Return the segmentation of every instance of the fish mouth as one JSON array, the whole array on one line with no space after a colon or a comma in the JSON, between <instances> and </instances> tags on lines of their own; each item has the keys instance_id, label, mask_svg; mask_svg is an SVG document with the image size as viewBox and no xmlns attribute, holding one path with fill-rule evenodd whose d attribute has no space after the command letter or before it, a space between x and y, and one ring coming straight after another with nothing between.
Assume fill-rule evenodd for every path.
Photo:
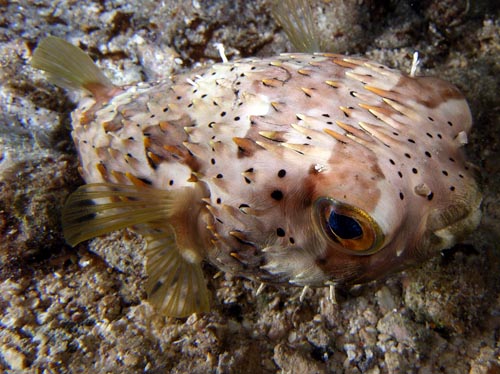
<instances>
[{"instance_id":1,"label":"fish mouth","mask_svg":"<svg viewBox=\"0 0 500 374\"><path fill-rule=\"evenodd\" d=\"M473 190L466 198L453 203L444 210L432 213L429 218L428 227L438 241L440 249L450 248L457 243L463 240L476 229L480 222L482 215L481 209L482 195L478 190Z\"/></svg>"}]
</instances>

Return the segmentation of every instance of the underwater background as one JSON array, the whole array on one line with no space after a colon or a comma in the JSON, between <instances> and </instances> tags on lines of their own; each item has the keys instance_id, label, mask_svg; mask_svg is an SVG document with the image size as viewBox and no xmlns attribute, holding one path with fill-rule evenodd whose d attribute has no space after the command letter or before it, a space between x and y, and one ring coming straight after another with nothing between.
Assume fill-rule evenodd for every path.
<instances>
[{"instance_id":1,"label":"underwater background","mask_svg":"<svg viewBox=\"0 0 500 374\"><path fill-rule=\"evenodd\" d=\"M0 1L0 372L15 373L109 372L114 373L277 373L500 373L500 99L500 13L496 0L466 1L437 0L405 1L374 0L356 1L328 0L311 1L315 19L328 52L362 55L403 71L410 71L413 51L420 51L420 74L441 77L457 85L468 99L475 123L465 152L476 167L484 195L482 224L467 240L417 268L339 293L337 306L328 300L328 288L310 290L301 303L299 288L268 287L256 297L257 283L225 274L215 278L217 270L207 264L205 270L213 297L211 313L184 319L163 318L145 301L142 239L125 230L70 248L61 236L60 213L67 195L83 182L77 174L77 158L70 134L70 115L77 97L47 83L42 73L30 67L30 57L39 40L48 35L58 36L86 50L115 84L152 80L221 60L214 43L224 43L228 57L268 56L291 50L289 42L271 15L271 1L73 1Z\"/></svg>"}]
</instances>

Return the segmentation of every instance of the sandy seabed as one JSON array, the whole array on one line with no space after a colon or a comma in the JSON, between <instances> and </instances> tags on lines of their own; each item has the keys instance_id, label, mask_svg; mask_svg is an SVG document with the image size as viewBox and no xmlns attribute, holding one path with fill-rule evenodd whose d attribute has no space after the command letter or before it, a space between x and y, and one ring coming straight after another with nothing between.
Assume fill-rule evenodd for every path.
<instances>
[{"instance_id":1,"label":"sandy seabed","mask_svg":"<svg viewBox=\"0 0 500 374\"><path fill-rule=\"evenodd\" d=\"M70 136L70 115L77 97L47 83L42 73L29 67L31 54L38 41L46 35L56 35L84 48L116 84L156 79L219 60L214 42L223 43L230 58L241 56L267 56L291 49L270 14L269 1L192 1L179 5L177 1L20 1L0 0L0 371L7 373L284 373L500 373L500 247L500 148L499 98L500 24L496 1L450 1L445 0L407 1L313 1L318 26L331 51L363 55L408 72L414 49L421 54L421 74L439 76L456 84L469 100L475 123L466 151L477 167L484 194L482 225L466 242L444 252L420 267L340 293L336 306L328 300L328 289L310 290L302 303L299 299L301 289L268 287L256 297L257 283L227 275L213 279L216 269L206 266L214 311L182 320L161 317L144 300L143 240L130 232L120 232L71 248L64 244L60 226L60 212L66 196L82 183L77 174L77 158Z\"/></svg>"}]
</instances>

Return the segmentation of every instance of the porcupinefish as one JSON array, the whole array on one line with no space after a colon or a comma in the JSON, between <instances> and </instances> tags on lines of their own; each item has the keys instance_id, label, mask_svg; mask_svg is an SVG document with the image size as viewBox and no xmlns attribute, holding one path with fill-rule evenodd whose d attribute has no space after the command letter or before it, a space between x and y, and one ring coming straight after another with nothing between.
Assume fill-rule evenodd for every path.
<instances>
[{"instance_id":1,"label":"porcupinefish","mask_svg":"<svg viewBox=\"0 0 500 374\"><path fill-rule=\"evenodd\" d=\"M84 52L59 38L49 37L41 42L34 54L32 65L49 73L54 83L87 91L72 115L72 135L79 155L81 175L87 183L70 196L63 211L64 235L70 245L122 228L132 228L147 239L148 299L165 315L179 317L209 310L209 297L200 263L206 259L221 270L266 283L300 286L320 286L364 283L424 260L453 245L478 226L481 196L462 151L472 121L468 105L456 87L440 79L406 74L366 59L327 53L295 53L266 58L247 58L223 63L156 82L117 87L110 82Z\"/></svg>"}]
</instances>

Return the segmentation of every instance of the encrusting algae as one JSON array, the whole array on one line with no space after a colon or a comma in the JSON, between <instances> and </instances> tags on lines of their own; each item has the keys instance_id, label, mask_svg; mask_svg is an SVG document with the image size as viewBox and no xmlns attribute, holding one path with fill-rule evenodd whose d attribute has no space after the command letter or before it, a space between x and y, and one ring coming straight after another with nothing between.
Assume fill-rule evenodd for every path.
<instances>
[{"instance_id":1,"label":"encrusting algae","mask_svg":"<svg viewBox=\"0 0 500 374\"><path fill-rule=\"evenodd\" d=\"M62 87L80 89L87 92L73 113L73 138L79 153L81 173L87 183L70 196L63 210L64 235L70 245L122 228L131 228L147 238L148 299L165 315L179 317L209 310L209 297L200 263L206 260L225 271L267 283L301 286L326 286L366 282L425 260L454 244L478 226L481 195L461 150L471 126L471 115L465 99L455 87L441 79L408 75L363 58L315 52L319 47L310 16L281 10L277 18L300 50L308 53L284 54L267 58L249 58L223 63L156 82L117 87L110 82L84 52L62 40L51 36L41 41L33 56L32 65L49 73L51 80ZM308 8L304 2L297 1L296 7Z\"/></svg>"}]
</instances>

